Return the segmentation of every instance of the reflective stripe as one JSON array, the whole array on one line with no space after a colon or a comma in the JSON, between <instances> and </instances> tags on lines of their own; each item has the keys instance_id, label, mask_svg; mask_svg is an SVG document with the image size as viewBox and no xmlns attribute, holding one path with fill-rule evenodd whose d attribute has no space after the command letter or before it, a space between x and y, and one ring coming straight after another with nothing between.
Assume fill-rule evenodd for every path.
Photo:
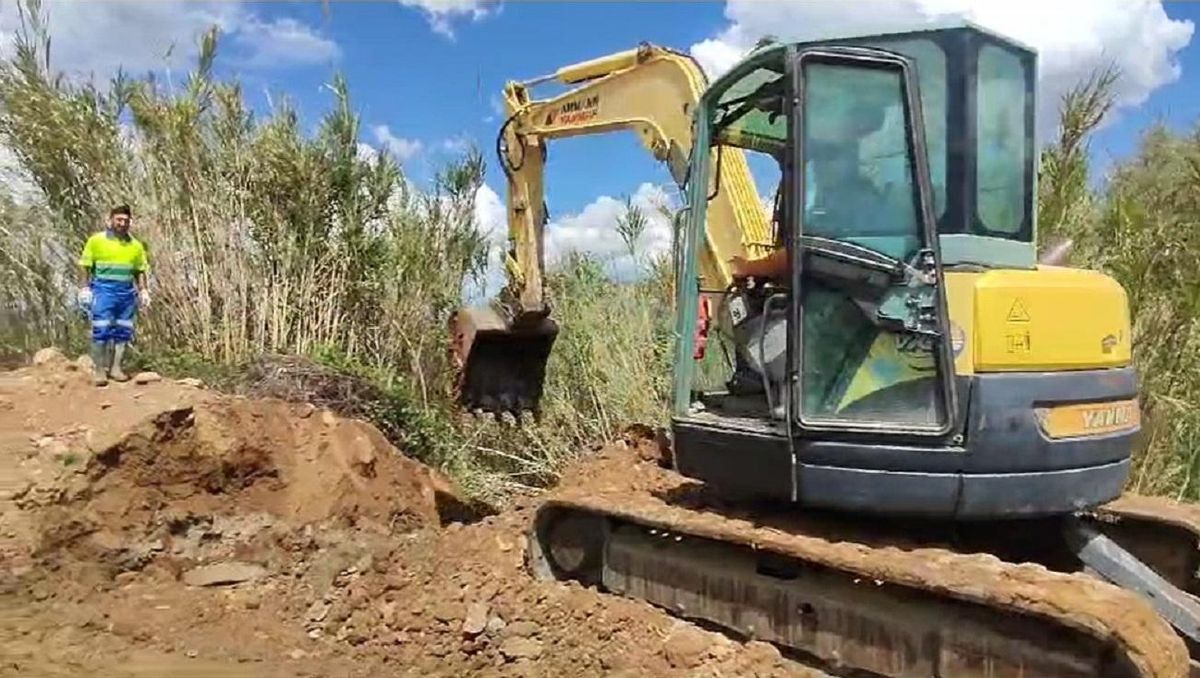
<instances>
[{"instance_id":1,"label":"reflective stripe","mask_svg":"<svg viewBox=\"0 0 1200 678\"><path fill-rule=\"evenodd\" d=\"M132 320L119 319L115 321L118 326L132 328L134 327L134 321Z\"/></svg>"},{"instance_id":2,"label":"reflective stripe","mask_svg":"<svg viewBox=\"0 0 1200 678\"><path fill-rule=\"evenodd\" d=\"M92 320L92 327L102 328L112 326L113 321L105 319L101 320Z\"/></svg>"},{"instance_id":3,"label":"reflective stripe","mask_svg":"<svg viewBox=\"0 0 1200 678\"><path fill-rule=\"evenodd\" d=\"M130 264L107 263L97 263L94 270L94 274L97 279L108 280L127 281L133 279L133 268Z\"/></svg>"}]
</instances>

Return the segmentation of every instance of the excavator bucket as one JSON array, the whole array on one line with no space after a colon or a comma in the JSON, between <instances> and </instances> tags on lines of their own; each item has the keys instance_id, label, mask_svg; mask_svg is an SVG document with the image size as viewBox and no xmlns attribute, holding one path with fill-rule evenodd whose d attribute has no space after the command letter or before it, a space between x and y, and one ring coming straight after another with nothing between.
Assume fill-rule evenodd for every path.
<instances>
[{"instance_id":1,"label":"excavator bucket","mask_svg":"<svg viewBox=\"0 0 1200 678\"><path fill-rule=\"evenodd\" d=\"M507 411L518 417L527 412L536 413L539 408L547 360L558 331L556 322L548 317L537 317L525 322L510 322L492 307L458 309L451 319L452 359L457 371L455 387L457 404L469 411L491 413L497 416Z\"/></svg>"}]
</instances>

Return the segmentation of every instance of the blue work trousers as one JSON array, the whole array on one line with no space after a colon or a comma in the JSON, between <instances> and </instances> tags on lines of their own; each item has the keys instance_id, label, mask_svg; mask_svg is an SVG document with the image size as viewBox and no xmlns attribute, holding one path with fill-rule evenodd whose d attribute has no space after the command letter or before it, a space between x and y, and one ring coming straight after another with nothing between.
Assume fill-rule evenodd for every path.
<instances>
[{"instance_id":1,"label":"blue work trousers","mask_svg":"<svg viewBox=\"0 0 1200 678\"><path fill-rule=\"evenodd\" d=\"M128 343L133 339L138 300L136 290L132 282L98 280L94 280L91 285L93 296L91 312L92 342L103 342Z\"/></svg>"}]
</instances>

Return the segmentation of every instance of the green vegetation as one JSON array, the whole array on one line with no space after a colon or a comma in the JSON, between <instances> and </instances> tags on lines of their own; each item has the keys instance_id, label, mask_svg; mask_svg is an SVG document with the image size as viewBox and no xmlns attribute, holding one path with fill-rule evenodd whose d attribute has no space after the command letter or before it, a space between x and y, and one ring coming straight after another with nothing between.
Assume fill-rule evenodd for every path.
<instances>
[{"instance_id":1,"label":"green vegetation","mask_svg":"<svg viewBox=\"0 0 1200 678\"><path fill-rule=\"evenodd\" d=\"M1090 191L1086 160L1086 137L1109 108L1116 74L1108 70L1079 85L1064 100L1060 139L1044 153L1040 213L1042 231L1074 242L1069 264L1104 271L1121 283L1128 293L1132 316L1134 357L1140 373L1145 431L1131 485L1137 491L1200 500L1200 228L1200 127L1184 134L1175 134L1158 124L1143 132L1138 151L1118 164L1101 191Z\"/></svg>"},{"instance_id":2,"label":"green vegetation","mask_svg":"<svg viewBox=\"0 0 1200 678\"><path fill-rule=\"evenodd\" d=\"M54 74L36 2L27 2L31 18L11 57L0 62L0 139L36 187L32 198L0 189L0 362L51 343L79 353L87 346L87 323L73 305L74 258L88 233L100 227L110 205L130 201L135 213L134 230L151 248L155 303L140 324L135 364L171 375L196 376L221 389L313 400L374 421L402 450L450 472L479 498L494 500L553 480L564 462L591 445L613 439L630 423L664 424L670 372L672 286L670 260L638 258L646 274L635 283L614 283L595 259L571 255L547 277L562 330L550 363L542 421L516 429L457 415L449 403L446 318L462 301L463 284L483 276L488 244L474 219L475 195L483 179L483 158L473 150L444 166L430 187L413 186L387 152L363 153L348 84L335 80L333 105L310 136L286 102L260 117L248 111L239 83L214 79L211 68L218 48L215 32L203 36L198 66L181 85L121 77L103 87L71 82ZM1136 357L1144 375L1147 433L1134 484L1141 491L1200 497L1200 233L1200 131L1180 136L1156 127L1098 192L1087 174L1087 139L1110 106L1115 73L1105 72L1080 85L1063 103L1061 134L1043 153L1039 210L1043 242L1072 239L1071 264L1108 271L1128 289L1134 313ZM615 228L634 256L647 216L631 206ZM708 363L721 358L714 345Z\"/></svg>"}]
</instances>

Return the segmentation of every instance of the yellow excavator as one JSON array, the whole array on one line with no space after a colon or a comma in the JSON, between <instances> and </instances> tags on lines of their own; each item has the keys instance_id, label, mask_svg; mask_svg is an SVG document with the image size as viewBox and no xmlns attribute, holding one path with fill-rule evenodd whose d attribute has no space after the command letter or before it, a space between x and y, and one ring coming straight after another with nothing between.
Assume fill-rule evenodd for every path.
<instances>
[{"instance_id":1,"label":"yellow excavator","mask_svg":"<svg viewBox=\"0 0 1200 678\"><path fill-rule=\"evenodd\" d=\"M529 98L528 83L507 86L509 111L498 148L509 179L509 285L490 309L461 312L451 323L463 372L459 401L467 408L499 413L536 408L555 327L542 285L542 163L547 138L633 128L683 187L686 199L676 245L675 336L669 470L625 488L606 484L557 490L540 506L530 530L528 562L536 576L581 582L794 651L839 675L1015 677L1200 676L1200 510L1168 500L1122 495L1141 424L1126 295L1117 282L1098 272L1040 264L1036 257L1035 50L965 21L896 33L760 45L711 84L687 56L650 46L558 70L558 80L579 87L544 103ZM696 356L705 295L719 298L717 322L731 330L737 359L725 384L715 388L697 380ZM746 152L777 164L782 179L769 228L745 166ZM726 266L735 255L754 259L742 269Z\"/></svg>"}]
</instances>

